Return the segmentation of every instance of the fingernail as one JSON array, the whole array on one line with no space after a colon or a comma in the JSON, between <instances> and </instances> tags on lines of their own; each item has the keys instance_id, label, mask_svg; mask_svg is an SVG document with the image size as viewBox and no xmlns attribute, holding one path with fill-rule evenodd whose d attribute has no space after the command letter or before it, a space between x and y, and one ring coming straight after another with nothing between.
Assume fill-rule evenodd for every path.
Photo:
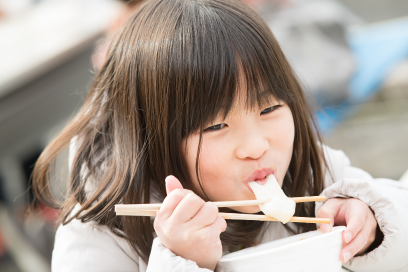
<instances>
[{"instance_id":1,"label":"fingernail","mask_svg":"<svg viewBox=\"0 0 408 272\"><path fill-rule=\"evenodd\" d=\"M348 262L351 256L351 253L349 252L345 252L347 253L344 253L343 257L344 255L344 262Z\"/></svg>"},{"instance_id":2,"label":"fingernail","mask_svg":"<svg viewBox=\"0 0 408 272\"><path fill-rule=\"evenodd\" d=\"M351 239L351 235L352 237L351 233L346 233L345 235L345 239L346 243L349 243Z\"/></svg>"},{"instance_id":3,"label":"fingernail","mask_svg":"<svg viewBox=\"0 0 408 272\"><path fill-rule=\"evenodd\" d=\"M165 183L169 182L168 181L168 179L172 176L167 176L165 179Z\"/></svg>"}]
</instances>

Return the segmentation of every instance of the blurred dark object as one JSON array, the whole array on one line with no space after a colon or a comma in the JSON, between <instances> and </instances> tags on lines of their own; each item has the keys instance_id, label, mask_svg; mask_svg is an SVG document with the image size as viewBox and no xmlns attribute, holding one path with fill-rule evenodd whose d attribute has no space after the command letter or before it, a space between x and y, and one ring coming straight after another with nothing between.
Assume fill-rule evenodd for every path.
<instances>
[{"instance_id":1,"label":"blurred dark object","mask_svg":"<svg viewBox=\"0 0 408 272\"><path fill-rule=\"evenodd\" d=\"M34 167L37 160L41 154L42 150L43 149L38 149L40 150L34 151L25 158L24 158L22 162L22 166L24 173L26 182L25 187L25 188L29 188L27 189L25 198L27 199L28 203L30 203L33 205L37 205L36 201L34 198L34 194L32 190L30 182Z\"/></svg>"},{"instance_id":2,"label":"blurred dark object","mask_svg":"<svg viewBox=\"0 0 408 272\"><path fill-rule=\"evenodd\" d=\"M6 250L5 245L2 233L1 232L0 230L0 259L4 254L5 256Z\"/></svg>"},{"instance_id":3,"label":"blurred dark object","mask_svg":"<svg viewBox=\"0 0 408 272\"><path fill-rule=\"evenodd\" d=\"M5 272L22 272L22 271L18 269L18 268L13 261L11 257L8 253L3 254L5 255L0 256L0 271Z\"/></svg>"}]
</instances>

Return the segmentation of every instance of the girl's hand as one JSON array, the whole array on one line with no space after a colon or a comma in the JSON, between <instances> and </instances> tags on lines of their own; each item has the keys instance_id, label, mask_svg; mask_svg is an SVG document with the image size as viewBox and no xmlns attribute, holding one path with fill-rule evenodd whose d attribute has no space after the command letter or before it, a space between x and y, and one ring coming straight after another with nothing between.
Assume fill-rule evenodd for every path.
<instances>
[{"instance_id":1,"label":"girl's hand","mask_svg":"<svg viewBox=\"0 0 408 272\"><path fill-rule=\"evenodd\" d=\"M352 198L348 199L334 198L326 201L326 203L318 210L317 215L318 218L330 218L332 224L320 224L320 228L323 233L329 232L333 226L333 224L337 225L348 226L342 235L343 241L346 244L340 254L340 260L344 263L348 261L353 255L364 253L374 241L376 233L377 223L376 219L372 211L365 203L360 200Z\"/></svg>"},{"instance_id":2,"label":"girl's hand","mask_svg":"<svg viewBox=\"0 0 408 272\"><path fill-rule=\"evenodd\" d=\"M226 230L226 221L218 215L218 207L211 203L205 201L191 191L183 189L181 183L173 176L166 177L166 185L167 195L154 221L154 228L162 244L174 253L179 256L196 262L199 267L214 270L219 260L222 256L222 246L220 238L220 233Z\"/></svg>"}]
</instances>

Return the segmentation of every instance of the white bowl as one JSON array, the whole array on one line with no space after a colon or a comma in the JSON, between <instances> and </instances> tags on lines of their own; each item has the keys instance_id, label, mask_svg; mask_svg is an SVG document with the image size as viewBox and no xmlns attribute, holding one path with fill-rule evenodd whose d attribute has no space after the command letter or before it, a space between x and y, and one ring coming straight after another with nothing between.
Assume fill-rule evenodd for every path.
<instances>
[{"instance_id":1,"label":"white bowl","mask_svg":"<svg viewBox=\"0 0 408 272\"><path fill-rule=\"evenodd\" d=\"M246 272L250 271L263 272L278 272L282 271L295 272L339 272L342 268L342 264L339 258L343 244L342 239L342 233L345 229L344 225L338 227L334 227L330 233L323 234L320 230L305 233L262 244L258 246L245 249L223 256L220 260L218 265L228 271L239 272Z\"/></svg>"}]
</instances>

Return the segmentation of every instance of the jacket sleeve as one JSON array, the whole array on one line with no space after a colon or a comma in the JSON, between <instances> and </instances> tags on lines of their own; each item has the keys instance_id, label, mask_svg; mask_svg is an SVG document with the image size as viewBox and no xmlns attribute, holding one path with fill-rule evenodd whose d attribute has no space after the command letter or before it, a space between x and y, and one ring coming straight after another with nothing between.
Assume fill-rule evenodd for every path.
<instances>
[{"instance_id":1,"label":"jacket sleeve","mask_svg":"<svg viewBox=\"0 0 408 272\"><path fill-rule=\"evenodd\" d=\"M196 263L178 256L162 245L158 237L154 239L148 265L144 262L130 246L126 240L113 234L107 227L98 225L91 223L82 223L78 220L74 220L64 226L60 225L57 231L56 236L52 259L52 272L101 272L105 271L114 272L168 272L210 272L210 270L199 268Z\"/></svg>"},{"instance_id":2,"label":"jacket sleeve","mask_svg":"<svg viewBox=\"0 0 408 272\"><path fill-rule=\"evenodd\" d=\"M52 272L96 272L109 271L114 272L118 271L123 272L128 271L139 272L139 259L137 255L131 255L132 250L125 240L119 237L114 237L114 234L107 229L96 227L89 223L82 223L78 220L74 220L64 226L60 225L56 234L54 248L52 258Z\"/></svg>"},{"instance_id":3,"label":"jacket sleeve","mask_svg":"<svg viewBox=\"0 0 408 272\"><path fill-rule=\"evenodd\" d=\"M408 218L407 214L408 206L408 189L403 185L395 181L387 179L373 179L369 174L362 170L351 166L347 157L342 152L332 156L326 156L331 162L332 167L336 168L336 162L343 162L342 166L334 171L333 183L324 190L321 195L325 195L327 199L339 197L342 198L355 198L359 199L368 205L374 212L378 225L384 236L384 238L380 246L362 256L354 257L343 266L355 272L365 272L408 271L408 259L406 256L406 250L408 242ZM316 202L316 212L322 206L323 202Z\"/></svg>"},{"instance_id":4,"label":"jacket sleeve","mask_svg":"<svg viewBox=\"0 0 408 272\"><path fill-rule=\"evenodd\" d=\"M176 255L171 251L162 245L158 237L153 240L153 242L151 254L149 259L149 263L147 268L147 272L162 272L166 271L177 272L210 272L211 270L206 269L198 267L195 261L188 260Z\"/></svg>"}]
</instances>

